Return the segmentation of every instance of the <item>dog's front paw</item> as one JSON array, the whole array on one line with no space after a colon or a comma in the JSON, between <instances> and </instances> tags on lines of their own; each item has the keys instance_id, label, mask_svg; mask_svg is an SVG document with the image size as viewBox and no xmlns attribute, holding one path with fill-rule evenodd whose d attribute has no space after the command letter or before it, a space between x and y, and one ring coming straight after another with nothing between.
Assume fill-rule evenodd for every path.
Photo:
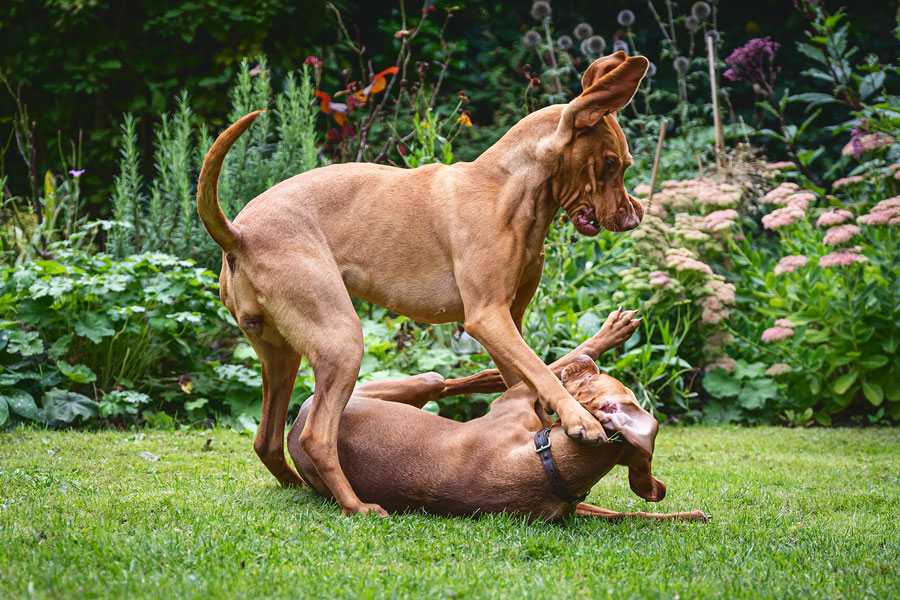
<instances>
[{"instance_id":1,"label":"dog's front paw","mask_svg":"<svg viewBox=\"0 0 900 600\"><path fill-rule=\"evenodd\" d=\"M609 441L606 433L603 428L601 423L582 407L578 405L579 411L566 412L565 414L560 413L560 420L566 434L570 437L583 443L592 444L597 444L606 443Z\"/></svg>"},{"instance_id":2,"label":"dog's front paw","mask_svg":"<svg viewBox=\"0 0 900 600\"><path fill-rule=\"evenodd\" d=\"M360 504L350 507L342 507L342 515L347 516L360 515L365 516L373 514L383 518L388 517L388 513L380 505L372 503L358 503Z\"/></svg>"},{"instance_id":3,"label":"dog's front paw","mask_svg":"<svg viewBox=\"0 0 900 600\"><path fill-rule=\"evenodd\" d=\"M630 339L642 321L642 318L634 318L637 312L636 310L623 311L621 307L615 311L611 312L606 321L596 336L601 339L612 348L618 346Z\"/></svg>"}]
</instances>

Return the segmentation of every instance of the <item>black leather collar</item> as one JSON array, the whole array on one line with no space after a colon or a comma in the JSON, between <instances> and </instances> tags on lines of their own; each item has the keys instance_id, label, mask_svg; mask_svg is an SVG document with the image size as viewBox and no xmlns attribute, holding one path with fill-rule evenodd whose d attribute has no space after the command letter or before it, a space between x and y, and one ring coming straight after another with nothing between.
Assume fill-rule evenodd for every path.
<instances>
[{"instance_id":1,"label":"black leather collar","mask_svg":"<svg viewBox=\"0 0 900 600\"><path fill-rule=\"evenodd\" d=\"M584 501L588 494L578 497L574 496L563 481L560 474L551 452L550 431L548 427L537 432L534 437L535 451L540 458L544 469L550 484L557 496L566 502L576 505Z\"/></svg>"}]
</instances>

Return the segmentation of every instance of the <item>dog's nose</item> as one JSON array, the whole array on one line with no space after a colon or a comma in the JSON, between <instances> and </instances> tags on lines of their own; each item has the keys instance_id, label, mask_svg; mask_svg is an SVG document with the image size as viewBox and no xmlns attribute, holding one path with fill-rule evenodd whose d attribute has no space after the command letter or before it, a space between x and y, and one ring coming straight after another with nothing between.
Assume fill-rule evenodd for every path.
<instances>
[{"instance_id":1,"label":"dog's nose","mask_svg":"<svg viewBox=\"0 0 900 600\"><path fill-rule=\"evenodd\" d=\"M634 209L628 206L620 215L619 221L620 231L630 230L638 226L641 220Z\"/></svg>"}]
</instances>

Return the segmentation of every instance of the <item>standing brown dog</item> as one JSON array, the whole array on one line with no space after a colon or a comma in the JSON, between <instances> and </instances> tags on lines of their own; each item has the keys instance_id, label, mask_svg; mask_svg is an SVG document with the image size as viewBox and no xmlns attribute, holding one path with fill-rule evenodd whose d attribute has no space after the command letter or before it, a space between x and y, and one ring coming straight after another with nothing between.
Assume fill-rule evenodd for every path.
<instances>
[{"instance_id":1,"label":"standing brown dog","mask_svg":"<svg viewBox=\"0 0 900 600\"><path fill-rule=\"evenodd\" d=\"M259 113L248 114L221 134L206 156L198 185L198 212L207 230L224 252L219 296L258 354L263 376L263 410L254 448L266 466L283 484L298 484L302 481L284 458L284 427L293 384L302 356L309 358L316 381L314 400L299 442L345 513L386 512L378 505L362 503L352 489L338 462L337 437L340 416L354 388L364 348L360 322L349 297L355 296L420 321L435 323L465 320L466 330L486 347L509 387L521 379L537 394L544 408L557 413L569 436L593 443L607 440L601 424L573 398L521 338L522 316L540 281L544 260L543 243L556 212L563 207L581 234L595 236L601 227L620 232L637 226L644 215L640 204L624 189L623 174L632 161L615 113L629 103L648 68L648 59L617 53L595 61L583 75L583 93L569 104L549 106L526 117L473 163L433 164L410 170L371 164L338 164L312 170L284 181L249 202L232 224L222 213L217 196L217 180L227 151Z\"/></svg>"}]
</instances>

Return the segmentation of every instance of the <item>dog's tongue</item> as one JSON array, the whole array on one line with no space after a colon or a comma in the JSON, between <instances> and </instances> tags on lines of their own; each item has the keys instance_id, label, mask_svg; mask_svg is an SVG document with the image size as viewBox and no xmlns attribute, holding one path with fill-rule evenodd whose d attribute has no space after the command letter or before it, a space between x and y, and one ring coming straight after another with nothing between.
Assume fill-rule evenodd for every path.
<instances>
[{"instance_id":1,"label":"dog's tongue","mask_svg":"<svg viewBox=\"0 0 900 600\"><path fill-rule=\"evenodd\" d=\"M600 230L598 226L595 223L596 214L594 207L591 207L576 214L572 220L577 231L581 234L587 236L594 236L598 234Z\"/></svg>"}]
</instances>

